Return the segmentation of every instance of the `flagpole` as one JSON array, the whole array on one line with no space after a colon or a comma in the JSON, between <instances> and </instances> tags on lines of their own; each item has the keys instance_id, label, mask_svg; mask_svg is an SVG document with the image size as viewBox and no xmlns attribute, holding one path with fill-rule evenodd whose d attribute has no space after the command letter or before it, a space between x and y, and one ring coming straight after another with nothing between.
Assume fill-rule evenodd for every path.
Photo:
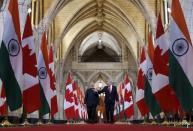
<instances>
[{"instance_id":1,"label":"flagpole","mask_svg":"<svg viewBox=\"0 0 193 131\"><path fill-rule=\"evenodd\" d=\"M4 119L6 119L2 122L1 126L6 127L13 126L13 124L9 122L8 118L8 114L9 110L8 109L8 105L6 109L7 109L7 114Z\"/></svg>"},{"instance_id":2,"label":"flagpole","mask_svg":"<svg viewBox=\"0 0 193 131\"><path fill-rule=\"evenodd\" d=\"M12 125L8 120L8 114L7 117L6 115L4 119L6 120L3 120L3 123L2 121L1 126L6 127L8 127Z\"/></svg>"},{"instance_id":3,"label":"flagpole","mask_svg":"<svg viewBox=\"0 0 193 131\"><path fill-rule=\"evenodd\" d=\"M177 124L176 119L176 115L174 113L174 123L173 121L174 128Z\"/></svg>"},{"instance_id":4,"label":"flagpole","mask_svg":"<svg viewBox=\"0 0 193 131\"><path fill-rule=\"evenodd\" d=\"M190 124L186 119L187 118L186 114L187 116L187 112L184 116L183 114L183 119L181 123L182 126L187 126L187 129Z\"/></svg>"},{"instance_id":5,"label":"flagpole","mask_svg":"<svg viewBox=\"0 0 193 131\"><path fill-rule=\"evenodd\" d=\"M37 124L39 126L43 125L42 121L41 120L42 117L39 110L39 118Z\"/></svg>"},{"instance_id":6,"label":"flagpole","mask_svg":"<svg viewBox=\"0 0 193 131\"><path fill-rule=\"evenodd\" d=\"M192 118L192 112L191 110L190 117L190 126L192 126L193 125Z\"/></svg>"},{"instance_id":7,"label":"flagpole","mask_svg":"<svg viewBox=\"0 0 193 131\"><path fill-rule=\"evenodd\" d=\"M182 126L187 126L187 129L190 124L186 119L188 117L186 116L187 114L186 112L184 116L183 114L183 119L181 123Z\"/></svg>"},{"instance_id":8,"label":"flagpole","mask_svg":"<svg viewBox=\"0 0 193 131\"><path fill-rule=\"evenodd\" d=\"M147 119L147 115L144 115L144 119L142 123L140 124L146 125L147 124L146 119Z\"/></svg>"},{"instance_id":9,"label":"flagpole","mask_svg":"<svg viewBox=\"0 0 193 131\"><path fill-rule=\"evenodd\" d=\"M54 123L51 122L52 117L50 112L49 115L48 123L46 124L50 125Z\"/></svg>"},{"instance_id":10,"label":"flagpole","mask_svg":"<svg viewBox=\"0 0 193 131\"><path fill-rule=\"evenodd\" d=\"M161 124L167 126L169 125L169 122L167 120L167 115L168 114L164 113L164 122Z\"/></svg>"},{"instance_id":11,"label":"flagpole","mask_svg":"<svg viewBox=\"0 0 193 131\"><path fill-rule=\"evenodd\" d=\"M23 109L23 115L25 116L21 116L25 118L24 122L20 125L26 126L31 125L28 121L27 118L27 114L24 108Z\"/></svg>"},{"instance_id":12,"label":"flagpole","mask_svg":"<svg viewBox=\"0 0 193 131\"><path fill-rule=\"evenodd\" d=\"M156 120L155 122L155 117L157 116L153 116L153 121L152 119L151 125L157 125Z\"/></svg>"},{"instance_id":13,"label":"flagpole","mask_svg":"<svg viewBox=\"0 0 193 131\"><path fill-rule=\"evenodd\" d=\"M173 114L171 115L172 117L169 116L169 121L168 121L170 126L174 126L174 115Z\"/></svg>"}]
</instances>

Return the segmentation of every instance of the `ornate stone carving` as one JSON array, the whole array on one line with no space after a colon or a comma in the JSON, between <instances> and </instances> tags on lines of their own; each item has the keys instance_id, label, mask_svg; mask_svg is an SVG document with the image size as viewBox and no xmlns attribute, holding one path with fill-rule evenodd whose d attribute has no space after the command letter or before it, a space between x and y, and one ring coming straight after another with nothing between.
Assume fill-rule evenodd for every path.
<instances>
[{"instance_id":1,"label":"ornate stone carving","mask_svg":"<svg viewBox=\"0 0 193 131\"><path fill-rule=\"evenodd\" d=\"M99 27L101 27L103 25L104 17L103 8L103 4L104 0L96 0L97 4L97 12L96 21Z\"/></svg>"}]
</instances>

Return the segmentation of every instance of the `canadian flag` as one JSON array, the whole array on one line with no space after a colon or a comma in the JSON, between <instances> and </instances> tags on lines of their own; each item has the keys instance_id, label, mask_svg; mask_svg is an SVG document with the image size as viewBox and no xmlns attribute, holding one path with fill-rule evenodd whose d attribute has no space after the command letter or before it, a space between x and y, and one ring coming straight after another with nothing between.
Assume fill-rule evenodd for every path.
<instances>
[{"instance_id":1,"label":"canadian flag","mask_svg":"<svg viewBox=\"0 0 193 131\"><path fill-rule=\"evenodd\" d=\"M73 92L72 81L72 77L70 72L69 71L67 78L66 85L64 102L64 110L66 117L67 120L73 119L75 116L74 103L75 105Z\"/></svg>"},{"instance_id":2,"label":"canadian flag","mask_svg":"<svg viewBox=\"0 0 193 131\"><path fill-rule=\"evenodd\" d=\"M156 45L154 55L153 66L154 70L152 80L152 91L154 95L160 106L164 112L172 112L176 113L178 110L179 106L179 102L173 90L169 84L169 60L169 44L166 37L163 27L161 19L161 15L159 15L157 25L156 41ZM169 98L171 99L168 99Z\"/></svg>"},{"instance_id":3,"label":"canadian flag","mask_svg":"<svg viewBox=\"0 0 193 131\"><path fill-rule=\"evenodd\" d=\"M79 104L77 90L78 86L75 81L73 81L73 86L72 84L73 87L73 91L74 101L75 105L74 103L75 116L75 119L79 119L80 118L79 113Z\"/></svg>"},{"instance_id":4,"label":"canadian flag","mask_svg":"<svg viewBox=\"0 0 193 131\"><path fill-rule=\"evenodd\" d=\"M143 46L141 53L140 59L140 63L138 71L137 87L136 94L136 103L142 116L147 115L145 114L149 113L149 109L146 103L144 98L145 82L145 75L142 70L142 67L146 65L146 63L145 50Z\"/></svg>"},{"instance_id":5,"label":"canadian flag","mask_svg":"<svg viewBox=\"0 0 193 131\"><path fill-rule=\"evenodd\" d=\"M171 14L170 25L168 26L169 50L169 82L174 91L179 99L181 105L184 111L189 112L191 112L193 108L193 57L193 48L191 39L186 23L182 8L179 0L172 0L172 4L171 9L172 10Z\"/></svg>"},{"instance_id":6,"label":"canadian flag","mask_svg":"<svg viewBox=\"0 0 193 131\"><path fill-rule=\"evenodd\" d=\"M119 85L118 89L117 90L119 98L119 103L120 103L118 107L119 117L120 119L124 118L124 93L125 95L124 90L125 92L124 88L124 84L122 81Z\"/></svg>"},{"instance_id":7,"label":"canadian flag","mask_svg":"<svg viewBox=\"0 0 193 131\"><path fill-rule=\"evenodd\" d=\"M128 118L129 118L134 115L134 108L133 104L132 89L131 90L132 87L128 77L128 74L126 74L125 77L125 88L124 103L124 107L125 113L127 117Z\"/></svg>"},{"instance_id":8,"label":"canadian flag","mask_svg":"<svg viewBox=\"0 0 193 131\"><path fill-rule=\"evenodd\" d=\"M86 120L88 119L87 109L85 105L84 104L82 110L83 108L83 119Z\"/></svg>"},{"instance_id":9,"label":"canadian flag","mask_svg":"<svg viewBox=\"0 0 193 131\"><path fill-rule=\"evenodd\" d=\"M113 118L115 122L118 118L119 110L118 112L119 108L117 104L114 109L114 111Z\"/></svg>"},{"instance_id":10,"label":"canadian flag","mask_svg":"<svg viewBox=\"0 0 193 131\"><path fill-rule=\"evenodd\" d=\"M76 92L77 90L77 96L78 104L78 108L79 118L82 119L82 111L81 107L82 101L81 102L82 98L82 92L80 88L81 87L77 87Z\"/></svg>"},{"instance_id":11,"label":"canadian flag","mask_svg":"<svg viewBox=\"0 0 193 131\"><path fill-rule=\"evenodd\" d=\"M37 64L37 60L35 52L35 47L34 42L33 33L31 25L31 19L29 14L27 17L27 18L24 30L22 42L23 60L23 73L24 79L23 94L23 105L26 112L27 113L31 113L39 109L41 105L40 96L40 89L38 77Z\"/></svg>"},{"instance_id":12,"label":"canadian flag","mask_svg":"<svg viewBox=\"0 0 193 131\"><path fill-rule=\"evenodd\" d=\"M0 88L1 86L0 95L0 116L6 116L7 114L7 105L6 101L5 88L2 82L1 81L0 79Z\"/></svg>"},{"instance_id":13,"label":"canadian flag","mask_svg":"<svg viewBox=\"0 0 193 131\"><path fill-rule=\"evenodd\" d=\"M55 83L56 83L54 71L54 64L53 53L53 49L51 45L49 53L49 69L50 83L51 90L54 92L54 96L51 98L51 114L52 118L58 111L58 107L57 100L56 90Z\"/></svg>"}]
</instances>

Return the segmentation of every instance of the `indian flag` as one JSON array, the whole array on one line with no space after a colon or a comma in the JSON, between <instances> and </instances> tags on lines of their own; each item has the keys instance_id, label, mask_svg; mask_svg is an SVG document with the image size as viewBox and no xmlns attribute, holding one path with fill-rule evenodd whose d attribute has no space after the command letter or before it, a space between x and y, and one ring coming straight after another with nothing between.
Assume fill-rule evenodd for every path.
<instances>
[{"instance_id":1,"label":"indian flag","mask_svg":"<svg viewBox=\"0 0 193 131\"><path fill-rule=\"evenodd\" d=\"M152 115L154 116L158 115L161 111L161 109L153 94L152 89L152 82L153 68L153 64L152 64L154 53L154 49L152 39L153 41L152 36L152 35L153 34L149 33L148 42L148 52L146 54L146 66L144 66L142 70L144 71L142 72L145 72L145 100L149 108Z\"/></svg>"},{"instance_id":2,"label":"indian flag","mask_svg":"<svg viewBox=\"0 0 193 131\"><path fill-rule=\"evenodd\" d=\"M169 43L169 49L170 47L169 54L169 81L179 99L181 105L183 109L187 112L188 112L192 111L193 105L193 51L191 39L188 30L185 20L184 16L179 0L173 0L172 3L171 21L168 29Z\"/></svg>"},{"instance_id":3,"label":"indian flag","mask_svg":"<svg viewBox=\"0 0 193 131\"><path fill-rule=\"evenodd\" d=\"M43 33L41 42L40 51L39 49L38 64L38 72L40 84L41 96L41 103L42 101L41 105L42 105L40 109L40 115L43 116L49 113L50 113L51 107L51 99L55 94L53 90L51 89L50 84L50 77L48 71L49 71L48 54L46 40L46 36L44 31Z\"/></svg>"},{"instance_id":4,"label":"indian flag","mask_svg":"<svg viewBox=\"0 0 193 131\"><path fill-rule=\"evenodd\" d=\"M23 66L22 55L21 38L20 29L20 25L18 9L18 4L17 0L8 0L7 3L8 3L7 8L3 13L4 17L3 23L4 29L2 41L0 47L0 61L1 59L0 66L0 76L4 84L7 99L7 103L11 111L13 111L19 109L22 105L22 93L23 81L23 77L22 64Z\"/></svg>"}]
</instances>

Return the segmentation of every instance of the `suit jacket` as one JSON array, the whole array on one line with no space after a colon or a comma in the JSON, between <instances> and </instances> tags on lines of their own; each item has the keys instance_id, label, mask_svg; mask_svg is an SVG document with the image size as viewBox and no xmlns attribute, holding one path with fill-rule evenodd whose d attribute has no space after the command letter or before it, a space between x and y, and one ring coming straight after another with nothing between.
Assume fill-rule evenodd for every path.
<instances>
[{"instance_id":1,"label":"suit jacket","mask_svg":"<svg viewBox=\"0 0 193 131\"><path fill-rule=\"evenodd\" d=\"M117 90L115 86L112 86L112 88L111 92L109 91L108 86L106 86L100 91L99 92L99 93L103 93L104 91L105 95L105 104L113 104L114 105L115 104L115 100L118 101L118 95Z\"/></svg>"},{"instance_id":2,"label":"suit jacket","mask_svg":"<svg viewBox=\"0 0 193 131\"><path fill-rule=\"evenodd\" d=\"M86 90L84 102L87 106L97 106L99 102L99 96L97 91L94 91L94 88L89 88Z\"/></svg>"}]
</instances>

